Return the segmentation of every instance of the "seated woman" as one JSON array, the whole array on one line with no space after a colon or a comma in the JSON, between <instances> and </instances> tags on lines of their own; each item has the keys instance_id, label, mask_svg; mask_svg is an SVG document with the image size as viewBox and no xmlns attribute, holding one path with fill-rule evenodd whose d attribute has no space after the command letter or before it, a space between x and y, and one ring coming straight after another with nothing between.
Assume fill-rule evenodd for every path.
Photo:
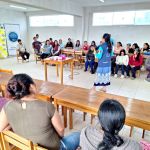
<instances>
[{"instance_id":1,"label":"seated woman","mask_svg":"<svg viewBox=\"0 0 150 150\"><path fill-rule=\"evenodd\" d=\"M61 51L63 48L64 50L64 45L62 39L59 39L59 43Z\"/></svg>"},{"instance_id":2,"label":"seated woman","mask_svg":"<svg viewBox=\"0 0 150 150\"><path fill-rule=\"evenodd\" d=\"M81 50L80 40L77 40L75 46L74 45L74 50Z\"/></svg>"},{"instance_id":3,"label":"seated woman","mask_svg":"<svg viewBox=\"0 0 150 150\"><path fill-rule=\"evenodd\" d=\"M150 52L150 47L148 43L144 43L143 48L140 50L144 53L145 52Z\"/></svg>"},{"instance_id":4,"label":"seated woman","mask_svg":"<svg viewBox=\"0 0 150 150\"><path fill-rule=\"evenodd\" d=\"M90 47L92 46L96 47L94 48L97 49L96 42L94 41L92 41Z\"/></svg>"},{"instance_id":5,"label":"seated woman","mask_svg":"<svg viewBox=\"0 0 150 150\"><path fill-rule=\"evenodd\" d=\"M23 137L32 141L33 141L33 143L48 149L49 150L61 150L63 149L76 150L79 144L79 139L80 133L77 132L67 137L64 137L64 127L60 117L57 111L52 103L39 100L36 97L37 89L36 91L36 86L32 78L29 76L25 74L15 74L9 81L7 87L7 93L8 97L12 99L5 105L0 114L0 132L1 132L9 125L10 125L15 133Z\"/></svg>"},{"instance_id":6,"label":"seated woman","mask_svg":"<svg viewBox=\"0 0 150 150\"><path fill-rule=\"evenodd\" d=\"M65 47L65 48L72 49L73 49L74 46L71 40L71 38L68 38L68 41Z\"/></svg>"},{"instance_id":7,"label":"seated woman","mask_svg":"<svg viewBox=\"0 0 150 150\"><path fill-rule=\"evenodd\" d=\"M118 74L119 68L121 68L121 74L122 72L121 78L124 78L124 73L126 70L129 62L129 58L127 54L126 56L126 52L123 48L123 50L121 50L119 55L116 57L116 65L115 76L113 76L117 78Z\"/></svg>"},{"instance_id":8,"label":"seated woman","mask_svg":"<svg viewBox=\"0 0 150 150\"><path fill-rule=\"evenodd\" d=\"M132 78L130 79L135 79L136 77L136 71L141 69L141 67L143 63L143 57L140 53L140 49L135 49L134 53L129 59L129 64L127 68L127 77L130 77L130 73L129 75L131 69L132 74Z\"/></svg>"},{"instance_id":9,"label":"seated woman","mask_svg":"<svg viewBox=\"0 0 150 150\"><path fill-rule=\"evenodd\" d=\"M149 56L146 60L145 65L145 67L148 72L148 74L145 80L148 82L150 82L150 58Z\"/></svg>"},{"instance_id":10,"label":"seated woman","mask_svg":"<svg viewBox=\"0 0 150 150\"><path fill-rule=\"evenodd\" d=\"M88 68L88 66L90 66L91 72L93 75L94 73L94 69L95 57L94 50L95 52L95 47L93 46L91 46L86 56L85 69L84 71L86 72Z\"/></svg>"},{"instance_id":11,"label":"seated woman","mask_svg":"<svg viewBox=\"0 0 150 150\"><path fill-rule=\"evenodd\" d=\"M116 100L106 99L101 105L99 109L98 114L99 123L101 127L101 129L95 127L95 128L90 126L83 129L82 129L80 137L80 144L81 150L142 150L142 148L139 143L129 138L120 136L119 133L123 127L125 123L126 114L124 109L122 105L117 101Z\"/></svg>"},{"instance_id":12,"label":"seated woman","mask_svg":"<svg viewBox=\"0 0 150 150\"><path fill-rule=\"evenodd\" d=\"M53 48L50 44L49 40L46 40L45 44L43 48L44 48L44 50L40 57L42 59L44 59L50 56L51 56L51 52Z\"/></svg>"},{"instance_id":13,"label":"seated woman","mask_svg":"<svg viewBox=\"0 0 150 150\"><path fill-rule=\"evenodd\" d=\"M115 73L116 61L116 57L121 53L119 52L123 49L122 44L121 42L117 42L117 44L115 48L114 49L114 55L111 60L111 74L114 75Z\"/></svg>"},{"instance_id":14,"label":"seated woman","mask_svg":"<svg viewBox=\"0 0 150 150\"><path fill-rule=\"evenodd\" d=\"M131 47L131 43L128 43L126 46L126 51L128 54Z\"/></svg>"},{"instance_id":15,"label":"seated woman","mask_svg":"<svg viewBox=\"0 0 150 150\"><path fill-rule=\"evenodd\" d=\"M52 51L51 50L52 56L59 56L60 52L60 44L59 46L57 39L56 41L55 39L54 44Z\"/></svg>"},{"instance_id":16,"label":"seated woman","mask_svg":"<svg viewBox=\"0 0 150 150\"><path fill-rule=\"evenodd\" d=\"M86 42L85 40L82 48L83 50L83 54L87 54L88 50L89 50L89 46L87 40Z\"/></svg>"}]
</instances>

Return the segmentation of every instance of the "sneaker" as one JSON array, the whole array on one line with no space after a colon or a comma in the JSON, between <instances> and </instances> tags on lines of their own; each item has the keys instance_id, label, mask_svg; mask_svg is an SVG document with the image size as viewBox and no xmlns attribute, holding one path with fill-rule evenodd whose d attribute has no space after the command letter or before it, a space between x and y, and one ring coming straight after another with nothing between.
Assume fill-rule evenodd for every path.
<instances>
[{"instance_id":1,"label":"sneaker","mask_svg":"<svg viewBox=\"0 0 150 150\"><path fill-rule=\"evenodd\" d=\"M122 76L119 78L124 79L124 75L120 75Z\"/></svg>"},{"instance_id":2,"label":"sneaker","mask_svg":"<svg viewBox=\"0 0 150 150\"><path fill-rule=\"evenodd\" d=\"M135 80L135 78L133 77L131 77L131 80Z\"/></svg>"},{"instance_id":3,"label":"sneaker","mask_svg":"<svg viewBox=\"0 0 150 150\"><path fill-rule=\"evenodd\" d=\"M114 77L117 78L117 74L115 74Z\"/></svg>"},{"instance_id":4,"label":"sneaker","mask_svg":"<svg viewBox=\"0 0 150 150\"><path fill-rule=\"evenodd\" d=\"M84 72L88 71L86 70L85 68Z\"/></svg>"}]
</instances>

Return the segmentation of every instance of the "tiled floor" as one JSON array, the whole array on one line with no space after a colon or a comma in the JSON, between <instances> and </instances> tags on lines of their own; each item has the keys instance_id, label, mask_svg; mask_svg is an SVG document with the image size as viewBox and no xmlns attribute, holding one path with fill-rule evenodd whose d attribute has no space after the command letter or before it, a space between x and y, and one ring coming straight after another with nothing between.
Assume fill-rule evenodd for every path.
<instances>
[{"instance_id":1,"label":"tiled floor","mask_svg":"<svg viewBox=\"0 0 150 150\"><path fill-rule=\"evenodd\" d=\"M111 86L108 87L108 93L110 93L130 97L128 98L133 98L142 100L150 102L150 83L145 82L144 79L146 75L147 74L143 73L139 76L141 77L135 80L127 79L120 79L118 78L116 79L112 77L111 80ZM16 73L26 73L32 76L33 78L42 79L44 80L44 67L39 61L37 65L34 60L35 59L31 59L29 63L21 63L23 62L18 63L16 59L17 58L10 58L6 59L0 60L0 68L11 69ZM74 80L69 79L70 72L68 67L66 66L64 69L64 84L87 88L89 89L92 87L94 79L95 79L95 75L92 75L88 72L84 72L83 69L75 68L74 73ZM77 111L74 115L74 130L81 130L85 125L89 125L90 123L90 116L88 116L86 122L82 122L82 114L78 112ZM60 79L56 77L56 68L52 66L48 66L48 75L49 73L48 80L50 81L59 83ZM134 129L133 134L133 138L137 140L141 140L142 130L140 129ZM122 131L122 134L128 136L129 134L129 127L125 126ZM146 131L145 139L150 141L150 132ZM70 132L70 130L66 128L66 133ZM96 122L96 118L95 121L93 122Z\"/></svg>"}]
</instances>

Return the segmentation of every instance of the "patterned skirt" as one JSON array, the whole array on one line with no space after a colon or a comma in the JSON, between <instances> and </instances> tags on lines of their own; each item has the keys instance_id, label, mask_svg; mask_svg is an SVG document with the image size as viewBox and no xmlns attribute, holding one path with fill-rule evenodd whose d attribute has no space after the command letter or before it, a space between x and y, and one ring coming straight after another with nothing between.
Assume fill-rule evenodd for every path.
<instances>
[{"instance_id":1,"label":"patterned skirt","mask_svg":"<svg viewBox=\"0 0 150 150\"><path fill-rule=\"evenodd\" d=\"M111 71L111 67L98 67L96 73L96 79L94 83L94 86L106 86L110 85L110 79Z\"/></svg>"}]
</instances>

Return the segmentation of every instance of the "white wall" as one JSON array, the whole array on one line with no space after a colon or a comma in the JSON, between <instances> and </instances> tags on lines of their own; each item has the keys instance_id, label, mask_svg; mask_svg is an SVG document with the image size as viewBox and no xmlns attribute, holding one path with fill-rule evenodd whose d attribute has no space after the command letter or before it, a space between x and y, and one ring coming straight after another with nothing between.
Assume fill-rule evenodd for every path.
<instances>
[{"instance_id":1,"label":"white wall","mask_svg":"<svg viewBox=\"0 0 150 150\"><path fill-rule=\"evenodd\" d=\"M64 42L65 43L66 43L68 38L70 37L74 43L77 39L82 40L82 17L76 16L74 16L74 26L72 27L30 27L28 22L28 30L29 42L30 40L29 44L31 48L32 44L33 38L37 32L40 36L40 40L42 41L46 41L45 40L50 38L51 36L55 41L55 39L58 40L61 38ZM45 13L41 12L41 13L39 12L35 14L34 12L32 13L27 13L27 16L39 15L43 14L41 15L46 15L57 14L53 12L47 12Z\"/></svg>"},{"instance_id":2,"label":"white wall","mask_svg":"<svg viewBox=\"0 0 150 150\"><path fill-rule=\"evenodd\" d=\"M87 8L85 9L86 13L85 17L90 19L84 19L87 21L85 29L89 28L88 29L88 34L85 35L87 36L84 36L84 39L88 39L88 41L90 41L95 40L98 44L101 39L102 35L105 33L111 33L113 38L114 38L115 42L120 41L124 44L122 45L126 45L126 43L130 43L138 42L141 47L145 41L150 43L150 26L105 26L93 27L92 24L92 16L94 12L103 12L120 11L131 10L135 10L150 9L150 3L145 3L147 4L141 4L119 5L105 6L93 8ZM87 33L87 31L85 32Z\"/></svg>"},{"instance_id":3,"label":"white wall","mask_svg":"<svg viewBox=\"0 0 150 150\"><path fill-rule=\"evenodd\" d=\"M20 26L20 30L21 38L27 46L28 42L27 41L27 21L25 13L21 12L14 11L7 9L9 10L5 9L2 9L1 7L0 12L0 16L1 14L0 20L0 24L6 24L4 23L13 24L19 24Z\"/></svg>"}]
</instances>

